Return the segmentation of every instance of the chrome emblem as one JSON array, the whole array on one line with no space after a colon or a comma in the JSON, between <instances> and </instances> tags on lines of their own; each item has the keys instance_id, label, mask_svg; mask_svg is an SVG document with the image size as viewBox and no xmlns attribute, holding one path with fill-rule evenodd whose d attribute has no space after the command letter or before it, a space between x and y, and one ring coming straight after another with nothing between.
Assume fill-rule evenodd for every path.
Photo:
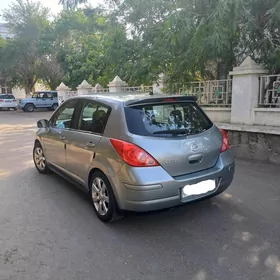
<instances>
[{"instance_id":1,"label":"chrome emblem","mask_svg":"<svg viewBox=\"0 0 280 280\"><path fill-rule=\"evenodd\" d=\"M191 151L196 152L198 150L199 146L195 144L192 144L191 147Z\"/></svg>"}]
</instances>

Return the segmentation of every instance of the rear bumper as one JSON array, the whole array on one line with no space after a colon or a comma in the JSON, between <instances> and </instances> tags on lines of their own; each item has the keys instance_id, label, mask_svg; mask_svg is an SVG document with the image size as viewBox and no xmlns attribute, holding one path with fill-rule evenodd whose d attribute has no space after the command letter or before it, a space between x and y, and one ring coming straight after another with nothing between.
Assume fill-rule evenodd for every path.
<instances>
[{"instance_id":1,"label":"rear bumper","mask_svg":"<svg viewBox=\"0 0 280 280\"><path fill-rule=\"evenodd\" d=\"M181 205L204 198L214 196L226 190L230 185L233 179L235 168L234 160L230 151L226 151L220 155L219 160L213 168L199 172L174 178L168 175L164 169L160 167L145 168L136 170L123 166L119 175L120 181L115 191L120 209L139 212L158 210ZM209 179L216 180L217 184L215 190L204 194L192 196L183 199L181 196L182 188L187 185L191 185ZM127 183L123 183L124 178L131 178L131 175L134 176L134 182ZM130 175L126 173L130 171Z\"/></svg>"},{"instance_id":2,"label":"rear bumper","mask_svg":"<svg viewBox=\"0 0 280 280\"><path fill-rule=\"evenodd\" d=\"M18 105L16 104L18 103L13 102L9 103L1 102L0 104L0 108L15 108L16 109Z\"/></svg>"}]
</instances>

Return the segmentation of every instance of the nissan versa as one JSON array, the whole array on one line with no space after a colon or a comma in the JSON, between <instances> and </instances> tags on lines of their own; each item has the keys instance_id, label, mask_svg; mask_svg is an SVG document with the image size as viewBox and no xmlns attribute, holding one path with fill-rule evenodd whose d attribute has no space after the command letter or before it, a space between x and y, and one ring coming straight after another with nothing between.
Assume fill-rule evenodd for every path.
<instances>
[{"instance_id":1,"label":"nissan versa","mask_svg":"<svg viewBox=\"0 0 280 280\"><path fill-rule=\"evenodd\" d=\"M203 198L215 196L226 190L232 182L235 166L233 157L228 147L228 140L226 132L216 127L197 104L195 97L183 96L147 96L118 94L113 95L107 93L107 96L83 96L72 98L64 102L53 114L50 120L40 120L37 124L39 129L35 141L33 155L35 166L40 173L48 173L54 171L73 182L85 188L89 194L96 214L102 221L107 222L115 220L125 210L142 212L172 207Z\"/></svg>"}]
</instances>

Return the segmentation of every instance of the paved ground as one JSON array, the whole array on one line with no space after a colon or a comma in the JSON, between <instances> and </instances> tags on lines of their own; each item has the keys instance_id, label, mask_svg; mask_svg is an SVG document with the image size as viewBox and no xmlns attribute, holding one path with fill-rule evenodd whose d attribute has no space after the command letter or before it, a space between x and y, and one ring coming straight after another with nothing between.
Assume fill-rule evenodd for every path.
<instances>
[{"instance_id":1,"label":"paved ground","mask_svg":"<svg viewBox=\"0 0 280 280\"><path fill-rule=\"evenodd\" d=\"M50 113L42 112L29 114L20 112L0 112L0 279L41 280L121 279L141 279L226 280L234 279L243 280L280 279L280 174L278 166L238 161L235 181L228 192L214 199L189 205L183 208L144 215L132 215L121 221L108 225L102 224L95 216L86 195L67 182L55 175L42 176L33 167L31 155L35 131L36 120L50 115Z\"/></svg>"}]
</instances>

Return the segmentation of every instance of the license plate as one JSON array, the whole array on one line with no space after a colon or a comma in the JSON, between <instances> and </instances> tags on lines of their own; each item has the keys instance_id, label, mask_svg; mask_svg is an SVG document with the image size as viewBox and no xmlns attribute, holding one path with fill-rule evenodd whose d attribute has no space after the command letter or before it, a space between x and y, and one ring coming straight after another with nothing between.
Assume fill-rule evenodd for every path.
<instances>
[{"instance_id":1,"label":"license plate","mask_svg":"<svg viewBox=\"0 0 280 280\"><path fill-rule=\"evenodd\" d=\"M214 190L215 190L216 186L216 181L214 180L206 180L196 184L188 185L182 188L182 198L185 198L189 196L205 194Z\"/></svg>"},{"instance_id":2,"label":"license plate","mask_svg":"<svg viewBox=\"0 0 280 280\"><path fill-rule=\"evenodd\" d=\"M8 100L4 101L7 103L11 103L13 101Z\"/></svg>"}]
</instances>

